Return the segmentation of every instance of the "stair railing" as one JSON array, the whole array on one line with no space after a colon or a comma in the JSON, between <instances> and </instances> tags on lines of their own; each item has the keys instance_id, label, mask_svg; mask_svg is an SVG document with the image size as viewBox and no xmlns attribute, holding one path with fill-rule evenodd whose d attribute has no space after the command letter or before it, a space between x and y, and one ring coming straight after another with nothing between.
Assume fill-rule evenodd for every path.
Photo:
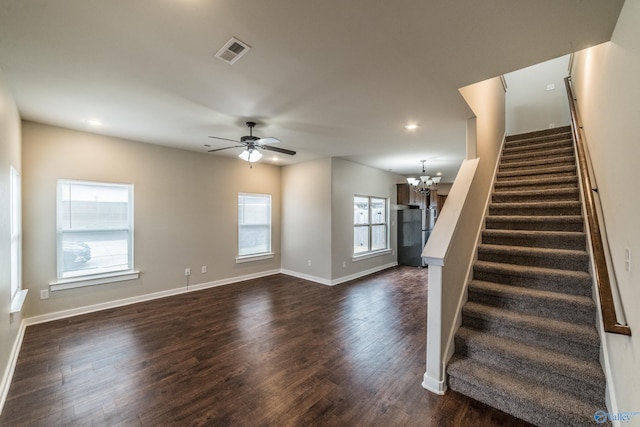
<instances>
[{"instance_id":1,"label":"stair railing","mask_svg":"<svg viewBox=\"0 0 640 427\"><path fill-rule=\"evenodd\" d=\"M596 191L592 184L591 176L589 172L584 138L571 83L571 76L565 78L565 86L568 94L571 119L571 124L578 160L578 166L580 170L581 183L585 200L585 205L594 262L594 274L597 286L604 329L607 332L631 336L630 326L621 324L618 320L606 258L601 230L593 191Z\"/></svg>"}]
</instances>

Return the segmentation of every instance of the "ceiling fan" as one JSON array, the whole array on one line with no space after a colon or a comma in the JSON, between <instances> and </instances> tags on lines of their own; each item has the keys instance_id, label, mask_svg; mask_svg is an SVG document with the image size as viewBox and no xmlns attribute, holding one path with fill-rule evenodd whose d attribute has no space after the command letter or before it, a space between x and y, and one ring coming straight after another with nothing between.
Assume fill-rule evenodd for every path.
<instances>
[{"instance_id":1,"label":"ceiling fan","mask_svg":"<svg viewBox=\"0 0 640 427\"><path fill-rule=\"evenodd\" d=\"M271 144L280 142L277 138L271 137L262 138L255 136L253 136L252 131L256 124L255 122L249 121L245 123L249 130L249 136L241 136L240 141L214 136L208 136L211 138L229 141L241 144L217 149L208 150L208 152L214 152L234 148L244 148L244 151L238 156L242 159L250 163L250 164L261 159L262 155L258 149L267 150L289 155L295 155L297 152L290 150L271 146L265 144Z\"/></svg>"}]
</instances>

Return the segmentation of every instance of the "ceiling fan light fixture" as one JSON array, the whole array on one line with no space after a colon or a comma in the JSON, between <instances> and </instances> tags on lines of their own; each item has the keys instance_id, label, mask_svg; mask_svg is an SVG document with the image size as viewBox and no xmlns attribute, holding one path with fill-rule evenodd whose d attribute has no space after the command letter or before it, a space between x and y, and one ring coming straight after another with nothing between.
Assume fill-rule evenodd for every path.
<instances>
[{"instance_id":1,"label":"ceiling fan light fixture","mask_svg":"<svg viewBox=\"0 0 640 427\"><path fill-rule=\"evenodd\" d=\"M243 160L251 163L254 162L259 161L262 157L262 155L258 150L254 149L247 149L249 150L245 150L238 156Z\"/></svg>"}]
</instances>

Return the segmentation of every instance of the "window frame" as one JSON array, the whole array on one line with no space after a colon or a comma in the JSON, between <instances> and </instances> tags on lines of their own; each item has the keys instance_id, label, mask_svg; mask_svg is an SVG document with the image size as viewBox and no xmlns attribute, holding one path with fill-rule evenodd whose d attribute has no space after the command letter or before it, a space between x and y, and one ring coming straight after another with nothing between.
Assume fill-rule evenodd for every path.
<instances>
[{"instance_id":1,"label":"window frame","mask_svg":"<svg viewBox=\"0 0 640 427\"><path fill-rule=\"evenodd\" d=\"M272 250L273 236L273 216L272 195L265 193L255 193L239 192L237 199L237 252L236 263L240 263L273 258L274 254ZM255 252L251 253L241 253L241 245L243 225L241 222L241 198L243 202L246 197L263 198L268 201L268 224L261 224L264 226L268 226L268 239L266 251Z\"/></svg>"},{"instance_id":2,"label":"window frame","mask_svg":"<svg viewBox=\"0 0 640 427\"><path fill-rule=\"evenodd\" d=\"M391 252L390 243L390 221L389 217L390 213L389 198L384 197L355 194L353 200L354 212L356 207L356 201L358 198L363 199L367 199L367 222L358 224L354 216L353 225L354 232L352 243L353 245L352 260L357 260L379 255L386 254ZM367 250L356 252L356 228L367 228ZM385 248L372 249L373 241L373 229L380 226L384 226ZM384 202L384 222L374 222L373 217L373 200L380 200Z\"/></svg>"},{"instance_id":3,"label":"window frame","mask_svg":"<svg viewBox=\"0 0 640 427\"><path fill-rule=\"evenodd\" d=\"M54 291L135 279L139 278L139 271L134 269L134 184L65 179L59 179L57 183L56 196L56 261L57 281L50 283L50 289ZM107 227L91 229L65 230L63 222L63 208L64 204L62 191L65 185L76 185L99 186L106 188L118 188L127 190L127 227ZM66 234L93 232L114 232L121 231L127 233L127 267L115 270L81 273L65 276L63 242Z\"/></svg>"}]
</instances>

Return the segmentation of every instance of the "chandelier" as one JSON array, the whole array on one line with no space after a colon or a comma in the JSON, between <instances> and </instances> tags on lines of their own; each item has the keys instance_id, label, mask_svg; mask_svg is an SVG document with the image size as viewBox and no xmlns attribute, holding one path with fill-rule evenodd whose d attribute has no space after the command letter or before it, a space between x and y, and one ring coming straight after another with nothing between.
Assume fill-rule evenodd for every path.
<instances>
[{"instance_id":1,"label":"chandelier","mask_svg":"<svg viewBox=\"0 0 640 427\"><path fill-rule=\"evenodd\" d=\"M413 187L413 190L422 195L426 196L430 195L432 185L437 185L442 178L438 176L434 177L426 176L425 165L426 160L421 160L422 164L422 173L419 180L413 177L407 178L407 182Z\"/></svg>"}]
</instances>

